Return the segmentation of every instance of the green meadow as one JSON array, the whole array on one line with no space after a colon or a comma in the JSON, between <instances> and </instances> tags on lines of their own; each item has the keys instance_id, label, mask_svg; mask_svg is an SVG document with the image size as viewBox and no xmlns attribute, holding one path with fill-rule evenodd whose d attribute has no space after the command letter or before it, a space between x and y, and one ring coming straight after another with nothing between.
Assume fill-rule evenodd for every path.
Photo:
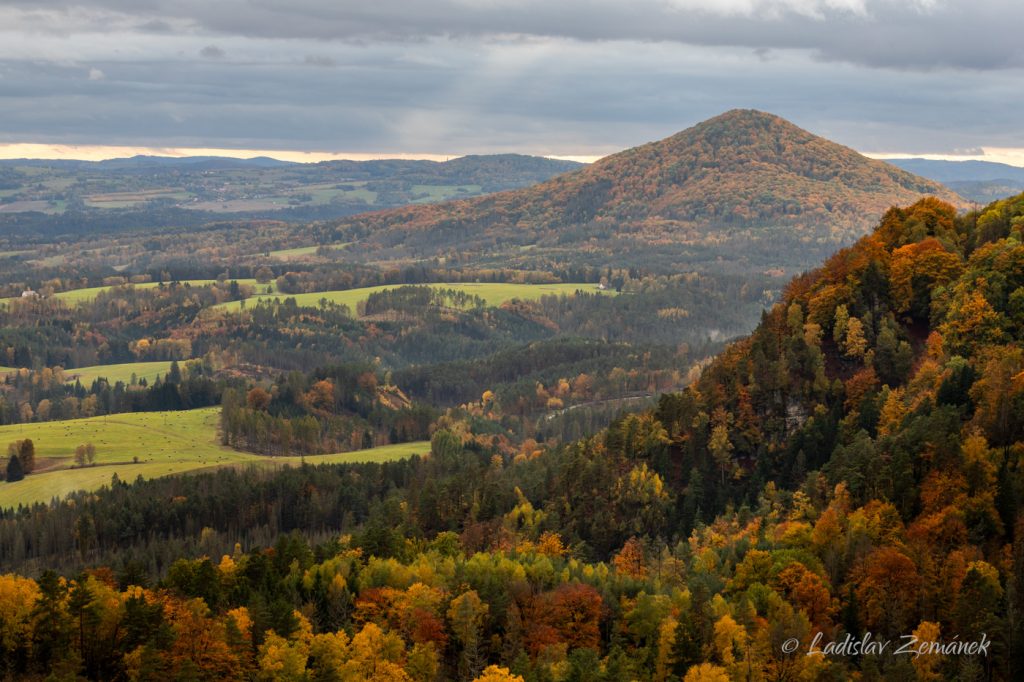
<instances>
[{"instance_id":1,"label":"green meadow","mask_svg":"<svg viewBox=\"0 0 1024 682\"><path fill-rule=\"evenodd\" d=\"M278 250L267 252L268 257L280 260L289 260L302 258L315 255L321 245L309 246ZM348 246L348 242L343 244L329 245L325 248L332 250L341 250Z\"/></svg>"},{"instance_id":2,"label":"green meadow","mask_svg":"<svg viewBox=\"0 0 1024 682\"><path fill-rule=\"evenodd\" d=\"M99 286L65 291L54 294L54 298L61 300L71 306L94 300L99 293L110 290L114 286ZM241 285L252 286L260 291L266 291L267 286L276 289L274 282L260 284L253 278L240 278L236 280ZM187 284L192 287L199 287L210 286L217 283L217 280L206 279L181 280L179 284L183 285ZM159 282L147 282L120 286L130 286L140 289L148 289L160 286ZM0 303L6 301L15 299L0 299Z\"/></svg>"},{"instance_id":3,"label":"green meadow","mask_svg":"<svg viewBox=\"0 0 1024 682\"><path fill-rule=\"evenodd\" d=\"M100 292L110 290L111 286L102 286L68 291L55 294L55 297L63 300L70 305L74 305L95 299ZM240 278L236 280L240 285L252 286L260 290L265 290L268 286L274 288L273 282L261 284L254 279L248 278ZM186 284L192 287L203 287L217 284L218 280L202 279L196 280L185 280L178 283L182 285ZM141 289L157 288L161 283L153 282L129 285Z\"/></svg>"},{"instance_id":4,"label":"green meadow","mask_svg":"<svg viewBox=\"0 0 1024 682\"><path fill-rule=\"evenodd\" d=\"M158 377L161 378L169 372L173 361L151 361L143 362L92 366L65 370L65 375L70 382L77 380L84 386L89 387L96 379L105 378L111 385L120 381L128 385L133 375L140 381L144 379L151 385ZM185 362L180 360L179 365L184 366Z\"/></svg>"},{"instance_id":5,"label":"green meadow","mask_svg":"<svg viewBox=\"0 0 1024 682\"><path fill-rule=\"evenodd\" d=\"M300 247L271 251L267 255L272 258L287 259L315 254L319 247L319 245L314 245L312 246Z\"/></svg>"},{"instance_id":6,"label":"green meadow","mask_svg":"<svg viewBox=\"0 0 1024 682\"><path fill-rule=\"evenodd\" d=\"M273 458L239 451L220 445L218 435L219 407L186 411L121 414L71 420L0 426L0 448L15 440L31 438L36 446L37 472L16 483L0 482L0 508L47 501L78 490L92 490L109 483L115 472L121 480L132 481L139 477L152 478L226 466L299 464L300 458ZM313 464L328 463L379 462L394 460L429 451L428 441L392 445L360 451L307 457L305 461ZM74 452L77 446L90 442L96 447L96 464L75 469Z\"/></svg>"},{"instance_id":7,"label":"green meadow","mask_svg":"<svg viewBox=\"0 0 1024 682\"><path fill-rule=\"evenodd\" d=\"M401 443L342 453L306 456L305 462L311 464L373 463L380 463L408 458L414 455L423 455L430 452L430 441L414 441L416 442ZM278 458L272 461L280 462L283 458ZM284 461L290 461L295 458L290 458Z\"/></svg>"},{"instance_id":8,"label":"green meadow","mask_svg":"<svg viewBox=\"0 0 1024 682\"><path fill-rule=\"evenodd\" d=\"M436 202L460 197L461 196L471 196L481 193L482 189L481 185L413 185L411 189L412 193L416 198L412 203L421 203Z\"/></svg>"},{"instance_id":9,"label":"green meadow","mask_svg":"<svg viewBox=\"0 0 1024 682\"><path fill-rule=\"evenodd\" d=\"M547 295L572 295L581 290L592 293L615 293L599 290L596 284L588 283L527 284L515 283L435 283L426 285L438 289L451 289L478 296L484 300L488 306L498 306L510 300L535 300ZM245 306L250 307L262 300L270 301L275 299L295 298L299 306L318 306L322 300L348 306L354 315L358 303L365 300L373 293L396 288L402 285L383 285L348 290L304 293L292 295L256 296L245 299ZM232 301L215 306L215 309L231 312L238 312L242 307L242 302Z\"/></svg>"},{"instance_id":10,"label":"green meadow","mask_svg":"<svg viewBox=\"0 0 1024 682\"><path fill-rule=\"evenodd\" d=\"M65 369L66 380L72 383L77 380L84 386L88 387L97 379L104 378L112 385L119 381L129 385L133 375L140 381L145 379L148 384L152 384L157 378L161 378L169 372L173 361L150 361L142 362L92 366L77 368ZM0 366L0 377L9 373L18 372L17 368ZM180 366L184 369L186 361L179 361Z\"/></svg>"}]
</instances>

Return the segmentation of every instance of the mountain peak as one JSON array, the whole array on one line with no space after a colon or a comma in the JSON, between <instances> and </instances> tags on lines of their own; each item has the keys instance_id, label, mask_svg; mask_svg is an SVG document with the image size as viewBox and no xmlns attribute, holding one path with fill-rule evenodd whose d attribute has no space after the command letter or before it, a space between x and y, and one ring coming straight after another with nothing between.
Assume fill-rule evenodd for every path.
<instances>
[{"instance_id":1,"label":"mountain peak","mask_svg":"<svg viewBox=\"0 0 1024 682\"><path fill-rule=\"evenodd\" d=\"M791 134L813 136L812 134L786 119L774 114L754 109L733 109L696 124L672 136L682 135L691 131L709 134L718 131L732 129L753 129L767 131L773 131L780 134Z\"/></svg>"},{"instance_id":2,"label":"mountain peak","mask_svg":"<svg viewBox=\"0 0 1024 682\"><path fill-rule=\"evenodd\" d=\"M759 121L784 124L790 126L796 127L795 125L780 116L767 112L755 109L745 108L734 108L713 117L702 122L696 125L703 125L714 124L719 122L742 121Z\"/></svg>"},{"instance_id":3,"label":"mountain peak","mask_svg":"<svg viewBox=\"0 0 1024 682\"><path fill-rule=\"evenodd\" d=\"M828 251L867 232L889 206L910 203L928 194L964 206L959 196L935 182L914 175L813 134L773 114L750 109L734 109L664 139L608 156L589 166L532 187L466 201L354 217L338 226L338 233L362 243L348 252L353 255L381 249L421 256L435 255L451 248L470 248L473 241L563 246L576 240L593 249L595 237L608 243L608 257L615 257L625 240L676 249L710 244L722 249L723 240L747 232L743 240L786 237L796 244L817 244Z\"/></svg>"}]
</instances>

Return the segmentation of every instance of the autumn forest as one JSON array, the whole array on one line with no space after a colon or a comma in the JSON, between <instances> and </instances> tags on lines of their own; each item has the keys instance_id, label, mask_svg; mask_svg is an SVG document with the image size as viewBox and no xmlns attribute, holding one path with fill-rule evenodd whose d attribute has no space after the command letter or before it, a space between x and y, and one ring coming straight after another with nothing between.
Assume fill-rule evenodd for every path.
<instances>
[{"instance_id":1,"label":"autumn forest","mask_svg":"<svg viewBox=\"0 0 1024 682\"><path fill-rule=\"evenodd\" d=\"M973 207L948 188L822 139L772 115L737 109L671 137L582 166L471 158L449 173L479 179L471 197L434 196L369 213L205 216L185 225L165 203L29 214L0 237L0 676L10 680L542 681L1024 680L1024 194ZM315 181L407 188L450 170L386 165L303 168ZM203 167L199 192L236 183L248 170ZM85 191L103 169L61 167ZM28 193L33 166L16 166L9 179ZM300 182L275 166L251 182ZM137 191L167 179L156 173L132 179Z\"/></svg>"}]
</instances>

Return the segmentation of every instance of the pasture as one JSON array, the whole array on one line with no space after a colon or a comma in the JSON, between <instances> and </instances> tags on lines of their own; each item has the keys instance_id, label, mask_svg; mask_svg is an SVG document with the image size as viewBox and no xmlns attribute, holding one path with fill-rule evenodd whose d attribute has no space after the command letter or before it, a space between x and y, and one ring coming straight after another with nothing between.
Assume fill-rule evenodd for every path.
<instances>
[{"instance_id":1,"label":"pasture","mask_svg":"<svg viewBox=\"0 0 1024 682\"><path fill-rule=\"evenodd\" d=\"M97 379L104 378L112 385L119 381L129 385L133 375L140 381L145 379L148 384L152 384L157 378L161 378L169 372L173 361L150 361L142 362L92 366L65 370L65 376L69 382L73 382L77 379L82 385L88 387ZM179 361L179 365L183 370L186 361Z\"/></svg>"},{"instance_id":2,"label":"pasture","mask_svg":"<svg viewBox=\"0 0 1024 682\"><path fill-rule=\"evenodd\" d=\"M313 245L265 252L265 256L271 258L284 261L304 259L315 256L321 245ZM343 244L325 245L328 250L341 250L348 246L348 242Z\"/></svg>"},{"instance_id":3,"label":"pasture","mask_svg":"<svg viewBox=\"0 0 1024 682\"><path fill-rule=\"evenodd\" d=\"M112 289L114 285L106 286L91 287L54 293L53 297L63 301L70 307L94 300L100 293ZM247 278L240 278L236 280L240 285L246 285L254 287L257 291L265 292L269 286L273 292L276 288L274 282L264 283L258 283L255 279ZM186 285L193 287L201 287L210 286L217 283L217 280L205 279L183 280L177 284ZM148 289L160 286L159 282L146 282L119 286L129 286L140 289ZM17 299L0 299L0 304L10 300Z\"/></svg>"},{"instance_id":4,"label":"pasture","mask_svg":"<svg viewBox=\"0 0 1024 682\"><path fill-rule=\"evenodd\" d=\"M0 482L0 508L48 501L78 490L92 490L108 484L115 472L121 480L132 481L139 477L152 478L226 466L271 465L298 465L301 461L298 457L275 458L237 451L220 444L218 436L219 407L185 411L120 414L71 420L0 426L0 448L5 456L7 443L27 438L32 438L36 449L36 472L15 483ZM305 457L305 462L312 464L390 461L429 452L429 441L384 446L361 451ZM74 454L77 445L92 443L96 449L95 466L75 467Z\"/></svg>"},{"instance_id":5,"label":"pasture","mask_svg":"<svg viewBox=\"0 0 1024 682\"><path fill-rule=\"evenodd\" d=\"M63 300L69 305L75 305L95 299L99 293L111 289L111 286L101 286L74 290L57 293L54 297ZM267 287L274 287L273 282L261 284L254 279L248 278L240 278L236 280L240 285L252 286L258 290L265 291ZM188 285L192 287L203 287L217 284L218 280L201 279L199 280L185 280L178 283L182 285ZM129 285L141 289L148 289L160 286L156 281Z\"/></svg>"},{"instance_id":6,"label":"pasture","mask_svg":"<svg viewBox=\"0 0 1024 682\"><path fill-rule=\"evenodd\" d=\"M480 297L489 306L498 306L513 299L526 300L535 300L548 295L573 295L578 291L585 291L591 293L615 293L599 290L596 284L586 283L529 284L513 283L435 283L426 285L438 289L451 289ZM292 295L256 296L245 299L244 303L245 307L250 307L261 301L271 301L275 299L295 298L298 305L316 307L324 300L335 304L346 305L355 315L358 302L364 301L373 293L396 288L402 285L382 285L348 290L304 293ZM242 302L234 301L215 306L214 309L230 312L237 312L243 308Z\"/></svg>"}]
</instances>

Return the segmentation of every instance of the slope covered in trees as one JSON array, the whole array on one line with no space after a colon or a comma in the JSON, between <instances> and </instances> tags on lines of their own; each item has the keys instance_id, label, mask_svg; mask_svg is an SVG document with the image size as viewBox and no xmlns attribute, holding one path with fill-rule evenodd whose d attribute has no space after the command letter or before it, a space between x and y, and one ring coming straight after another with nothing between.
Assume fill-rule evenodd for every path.
<instances>
[{"instance_id":1,"label":"slope covered in trees","mask_svg":"<svg viewBox=\"0 0 1024 682\"><path fill-rule=\"evenodd\" d=\"M960 161L937 160L916 158L888 159L888 162L910 172L941 182L948 187L962 196L976 202L985 203L1024 190L1024 168L1001 163L971 160Z\"/></svg>"},{"instance_id":2,"label":"slope covered in trees","mask_svg":"<svg viewBox=\"0 0 1024 682\"><path fill-rule=\"evenodd\" d=\"M729 347L686 392L664 395L654 411L618 418L599 434L551 449L526 442L512 453L496 445L492 425L471 410L448 413L435 424L430 457L380 465L298 468L281 473L235 472L124 484L54 506L9 513L0 521L0 567L30 573L0 577L5 672L14 676L79 673L92 679L178 677L193 679L594 680L1019 680L1024 674L1024 469L1024 194L966 215L933 198L887 212L876 230L793 283L751 336ZM858 656L805 656L820 632L817 646L850 638L893 642L883 653ZM895 653L911 634L924 643L988 642L983 653L952 647L915 656ZM72 577L39 572L56 565Z\"/></svg>"},{"instance_id":3,"label":"slope covered in trees","mask_svg":"<svg viewBox=\"0 0 1024 682\"><path fill-rule=\"evenodd\" d=\"M438 255L456 246L461 254L530 245L545 249L581 248L589 251L605 249L623 259L622 251L656 245L663 250L711 249L707 261L725 253L735 238L763 238L766 229L774 240L789 239L806 253L812 244L834 245L863 235L886 208L932 194L957 203L961 199L944 187L811 134L778 117L753 110L733 110L662 140L606 157L589 166L526 189L480 198L421 207L408 207L349 218L322 230L323 241L357 241L348 251L354 257L381 251L398 255Z\"/></svg>"}]
</instances>

